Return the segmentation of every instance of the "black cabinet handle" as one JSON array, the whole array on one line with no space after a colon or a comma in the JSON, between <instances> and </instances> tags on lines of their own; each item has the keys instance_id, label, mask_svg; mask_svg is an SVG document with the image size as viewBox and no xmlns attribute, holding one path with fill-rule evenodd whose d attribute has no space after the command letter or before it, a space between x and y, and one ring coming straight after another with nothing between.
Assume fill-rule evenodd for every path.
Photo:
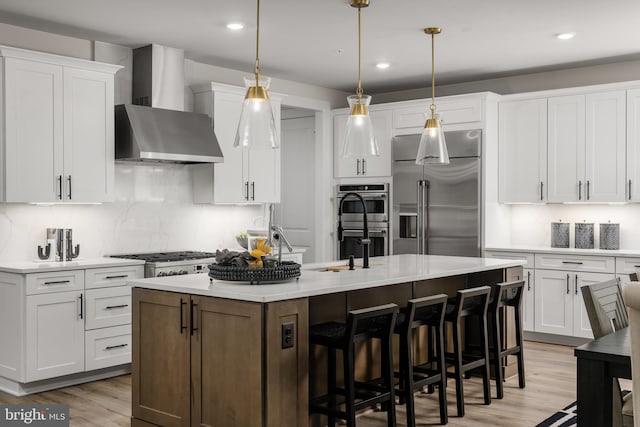
<instances>
[{"instance_id":1,"label":"black cabinet handle","mask_svg":"<svg viewBox=\"0 0 640 427\"><path fill-rule=\"evenodd\" d=\"M628 198L630 201L632 198L631 187L631 183L632 183L631 179L629 179L628 184L628 189L629 193Z\"/></svg>"},{"instance_id":2,"label":"black cabinet handle","mask_svg":"<svg viewBox=\"0 0 640 427\"><path fill-rule=\"evenodd\" d=\"M567 294L570 294L570 286L569 282L570 280L570 276L571 275L567 274L566 281L566 288Z\"/></svg>"},{"instance_id":3,"label":"black cabinet handle","mask_svg":"<svg viewBox=\"0 0 640 427\"><path fill-rule=\"evenodd\" d=\"M360 175L360 159L357 159L357 175Z\"/></svg>"},{"instance_id":4,"label":"black cabinet handle","mask_svg":"<svg viewBox=\"0 0 640 427\"><path fill-rule=\"evenodd\" d=\"M543 185L544 185L542 181L540 183L540 200L542 201L544 200L543 195L544 194L543 191Z\"/></svg>"},{"instance_id":5,"label":"black cabinet handle","mask_svg":"<svg viewBox=\"0 0 640 427\"><path fill-rule=\"evenodd\" d=\"M586 199L589 200L590 198L590 182L588 179L586 183L587 184L586 193Z\"/></svg>"},{"instance_id":6,"label":"black cabinet handle","mask_svg":"<svg viewBox=\"0 0 640 427\"><path fill-rule=\"evenodd\" d=\"M58 178L58 188L59 190L58 195L58 199L61 200L62 200L63 196L62 181L62 175L59 175Z\"/></svg>"},{"instance_id":7,"label":"black cabinet handle","mask_svg":"<svg viewBox=\"0 0 640 427\"><path fill-rule=\"evenodd\" d=\"M179 307L180 315L180 333L181 335L183 331L187 329L187 325L183 325L183 306L187 304L186 303L181 297L180 299L180 309Z\"/></svg>"},{"instance_id":8,"label":"black cabinet handle","mask_svg":"<svg viewBox=\"0 0 640 427\"><path fill-rule=\"evenodd\" d=\"M70 280L64 280L60 281L48 281L43 283L44 285L48 285L61 284L70 283Z\"/></svg>"},{"instance_id":9,"label":"black cabinet handle","mask_svg":"<svg viewBox=\"0 0 640 427\"><path fill-rule=\"evenodd\" d=\"M120 308L123 308L128 307L128 304L122 304L120 305L106 306L105 309L108 310Z\"/></svg>"},{"instance_id":10,"label":"black cabinet handle","mask_svg":"<svg viewBox=\"0 0 640 427\"><path fill-rule=\"evenodd\" d=\"M366 175L366 161L363 157L362 162L362 175Z\"/></svg>"},{"instance_id":11,"label":"black cabinet handle","mask_svg":"<svg viewBox=\"0 0 640 427\"><path fill-rule=\"evenodd\" d=\"M247 180L245 183L245 200L249 200L249 183Z\"/></svg>"},{"instance_id":12,"label":"black cabinet handle","mask_svg":"<svg viewBox=\"0 0 640 427\"><path fill-rule=\"evenodd\" d=\"M579 184L579 200L582 200L582 182L580 179Z\"/></svg>"},{"instance_id":13,"label":"black cabinet handle","mask_svg":"<svg viewBox=\"0 0 640 427\"><path fill-rule=\"evenodd\" d=\"M118 345L108 346L103 350L111 350L119 348L127 347L129 345L127 344L120 344Z\"/></svg>"},{"instance_id":14,"label":"black cabinet handle","mask_svg":"<svg viewBox=\"0 0 640 427\"><path fill-rule=\"evenodd\" d=\"M576 273L575 278L575 295L579 294L578 293L578 276Z\"/></svg>"},{"instance_id":15,"label":"black cabinet handle","mask_svg":"<svg viewBox=\"0 0 640 427\"><path fill-rule=\"evenodd\" d=\"M84 314L83 313L83 294L81 293L79 297L80 303L80 319L83 319Z\"/></svg>"},{"instance_id":16,"label":"black cabinet handle","mask_svg":"<svg viewBox=\"0 0 640 427\"><path fill-rule=\"evenodd\" d=\"M527 280L528 287L528 291L531 291L531 272L529 272L531 271L527 272L528 279Z\"/></svg>"},{"instance_id":17,"label":"black cabinet handle","mask_svg":"<svg viewBox=\"0 0 640 427\"><path fill-rule=\"evenodd\" d=\"M573 261L562 261L563 264L579 265L583 265L583 262Z\"/></svg>"},{"instance_id":18,"label":"black cabinet handle","mask_svg":"<svg viewBox=\"0 0 640 427\"><path fill-rule=\"evenodd\" d=\"M194 326L194 308L198 306L197 305L192 299L190 302L190 323L191 327L190 334L192 337L194 334L194 332L198 330L198 328Z\"/></svg>"},{"instance_id":19,"label":"black cabinet handle","mask_svg":"<svg viewBox=\"0 0 640 427\"><path fill-rule=\"evenodd\" d=\"M105 277L105 279L115 279L126 278L129 276L126 274L124 275L108 276Z\"/></svg>"},{"instance_id":20,"label":"black cabinet handle","mask_svg":"<svg viewBox=\"0 0 640 427\"><path fill-rule=\"evenodd\" d=\"M255 183L256 182L252 181L251 186L251 200L255 200Z\"/></svg>"},{"instance_id":21,"label":"black cabinet handle","mask_svg":"<svg viewBox=\"0 0 640 427\"><path fill-rule=\"evenodd\" d=\"M70 201L72 198L72 178L70 174L67 179L68 181L68 188L69 190L68 197Z\"/></svg>"}]
</instances>

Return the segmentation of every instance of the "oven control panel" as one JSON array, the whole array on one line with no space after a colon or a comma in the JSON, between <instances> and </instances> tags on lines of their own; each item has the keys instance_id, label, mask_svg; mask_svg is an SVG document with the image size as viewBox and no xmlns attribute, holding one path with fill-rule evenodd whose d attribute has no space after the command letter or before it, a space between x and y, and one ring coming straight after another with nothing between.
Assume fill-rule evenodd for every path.
<instances>
[{"instance_id":1,"label":"oven control panel","mask_svg":"<svg viewBox=\"0 0 640 427\"><path fill-rule=\"evenodd\" d=\"M212 262L204 262L206 263L188 264L176 265L164 266L160 266L156 265L153 274L150 274L149 277L161 277L182 275L193 274L198 274L207 273L208 269L207 266Z\"/></svg>"}]
</instances>

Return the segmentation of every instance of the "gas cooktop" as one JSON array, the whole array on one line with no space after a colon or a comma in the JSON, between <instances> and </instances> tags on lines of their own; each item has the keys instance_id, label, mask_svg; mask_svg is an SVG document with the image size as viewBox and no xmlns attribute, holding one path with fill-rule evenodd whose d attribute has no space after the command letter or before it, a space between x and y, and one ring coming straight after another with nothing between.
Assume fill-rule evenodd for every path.
<instances>
[{"instance_id":1,"label":"gas cooktop","mask_svg":"<svg viewBox=\"0 0 640 427\"><path fill-rule=\"evenodd\" d=\"M166 262L172 262L201 259L210 258L215 258L215 253L194 251L178 251L174 252L143 253L139 254L127 254L111 255L111 257L120 258L142 260L155 263Z\"/></svg>"}]
</instances>

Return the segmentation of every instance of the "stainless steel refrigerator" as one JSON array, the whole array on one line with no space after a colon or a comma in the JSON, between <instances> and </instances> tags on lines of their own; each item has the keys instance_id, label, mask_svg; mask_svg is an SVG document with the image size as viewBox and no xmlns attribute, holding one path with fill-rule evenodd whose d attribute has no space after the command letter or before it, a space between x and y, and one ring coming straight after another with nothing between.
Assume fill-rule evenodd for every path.
<instances>
[{"instance_id":1,"label":"stainless steel refrigerator","mask_svg":"<svg viewBox=\"0 0 640 427\"><path fill-rule=\"evenodd\" d=\"M393 254L419 253L424 254L470 256L480 256L481 236L481 161L482 130L446 131L445 136L451 164L445 165L416 165L415 160L421 135L407 135L394 137L392 142L393 152Z\"/></svg>"}]
</instances>

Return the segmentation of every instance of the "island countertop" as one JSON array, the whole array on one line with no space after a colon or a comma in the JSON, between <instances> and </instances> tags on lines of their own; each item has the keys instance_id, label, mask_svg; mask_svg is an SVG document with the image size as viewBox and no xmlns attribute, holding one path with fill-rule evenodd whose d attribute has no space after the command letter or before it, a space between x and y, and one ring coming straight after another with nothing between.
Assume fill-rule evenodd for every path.
<instances>
[{"instance_id":1,"label":"island countertop","mask_svg":"<svg viewBox=\"0 0 640 427\"><path fill-rule=\"evenodd\" d=\"M412 255L407 254L371 258L370 269L357 269L353 271L325 272L326 267L345 264L347 261L303 265L300 279L283 283L252 285L245 283L212 280L205 274L199 274L132 280L127 283L135 287L254 302L266 303L376 287L406 282L419 281L525 265L523 260L515 260L427 255Z\"/></svg>"}]
</instances>

